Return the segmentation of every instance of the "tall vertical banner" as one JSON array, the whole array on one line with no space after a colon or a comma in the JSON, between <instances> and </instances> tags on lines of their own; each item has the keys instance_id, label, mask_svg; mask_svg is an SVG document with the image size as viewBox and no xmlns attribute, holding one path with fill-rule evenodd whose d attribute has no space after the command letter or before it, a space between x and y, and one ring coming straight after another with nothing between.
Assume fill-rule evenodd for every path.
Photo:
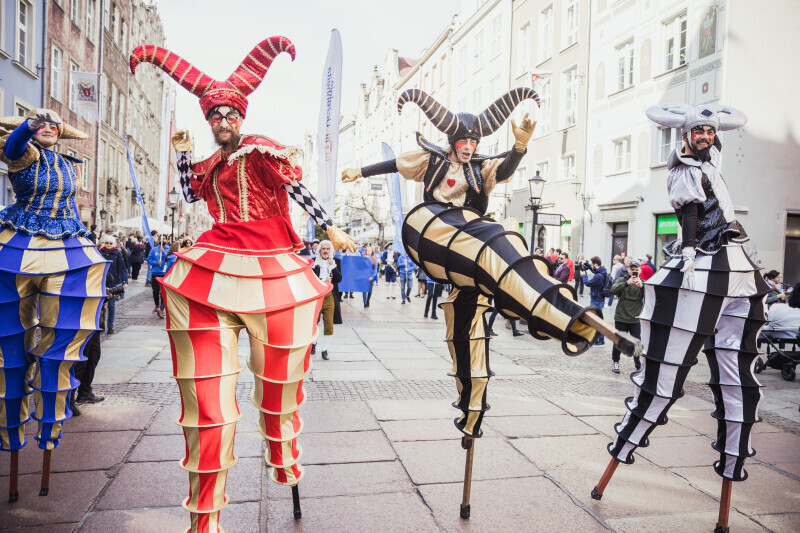
<instances>
[{"instance_id":1,"label":"tall vertical banner","mask_svg":"<svg viewBox=\"0 0 800 533\"><path fill-rule=\"evenodd\" d=\"M306 228L306 242L313 242L315 235L314 228L315 224L313 219L310 217L308 217Z\"/></svg>"},{"instance_id":2,"label":"tall vertical banner","mask_svg":"<svg viewBox=\"0 0 800 533\"><path fill-rule=\"evenodd\" d=\"M97 115L98 95L98 73L71 71L70 90L75 91L78 118L82 118L92 124Z\"/></svg>"},{"instance_id":3,"label":"tall vertical banner","mask_svg":"<svg viewBox=\"0 0 800 533\"><path fill-rule=\"evenodd\" d=\"M150 230L145 208L138 183L133 166L130 152L127 141L127 135L123 131L123 139L125 143L127 157L129 165L129 170L136 195L142 214L142 229L151 247L154 247L154 242Z\"/></svg>"},{"instance_id":4,"label":"tall vertical banner","mask_svg":"<svg viewBox=\"0 0 800 533\"><path fill-rule=\"evenodd\" d=\"M334 213L335 194L340 114L342 66L342 45L340 35L337 29L332 29L329 49L322 77L322 94L318 127L317 142L319 162L318 167L319 176L318 181L317 199L326 211L333 217Z\"/></svg>"},{"instance_id":5,"label":"tall vertical banner","mask_svg":"<svg viewBox=\"0 0 800 533\"><path fill-rule=\"evenodd\" d=\"M386 174L387 191L389 196L391 214L394 225L394 231L393 250L402 254L406 253L403 246L401 234L403 219L401 185L399 173L395 172L390 174ZM383 160L395 160L395 155L392 149L385 143L382 143Z\"/></svg>"},{"instance_id":6,"label":"tall vertical banner","mask_svg":"<svg viewBox=\"0 0 800 533\"><path fill-rule=\"evenodd\" d=\"M160 221L164 218L166 211L167 198L170 164L170 157L172 148L171 139L172 93L167 88L166 83L162 95L162 108L163 112L161 124L160 141L161 152L160 163L160 170L158 182L158 196L156 206L156 219Z\"/></svg>"}]
</instances>

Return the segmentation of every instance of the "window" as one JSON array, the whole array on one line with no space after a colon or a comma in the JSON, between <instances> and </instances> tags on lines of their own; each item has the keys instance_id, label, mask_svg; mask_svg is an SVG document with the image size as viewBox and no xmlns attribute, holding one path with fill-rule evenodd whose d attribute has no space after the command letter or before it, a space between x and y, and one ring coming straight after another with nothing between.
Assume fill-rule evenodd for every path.
<instances>
[{"instance_id":1,"label":"window","mask_svg":"<svg viewBox=\"0 0 800 533\"><path fill-rule=\"evenodd\" d=\"M112 82L111 87L110 114L109 113L108 123L113 129L117 116L117 106L118 90L116 86Z\"/></svg>"},{"instance_id":2,"label":"window","mask_svg":"<svg viewBox=\"0 0 800 533\"><path fill-rule=\"evenodd\" d=\"M490 87L489 94L490 92L490 97L494 97L500 93L501 89L501 76L499 75L490 80Z\"/></svg>"},{"instance_id":3,"label":"window","mask_svg":"<svg viewBox=\"0 0 800 533\"><path fill-rule=\"evenodd\" d=\"M106 162L107 146L107 140L101 140L100 143L98 155L99 161L99 168L98 172L99 174L98 178L106 178L107 174L105 166Z\"/></svg>"},{"instance_id":4,"label":"window","mask_svg":"<svg viewBox=\"0 0 800 533\"><path fill-rule=\"evenodd\" d=\"M563 72L562 76L563 94L562 103L563 110L562 117L562 127L566 128L576 124L577 96L577 67L573 67Z\"/></svg>"},{"instance_id":5,"label":"window","mask_svg":"<svg viewBox=\"0 0 800 533\"><path fill-rule=\"evenodd\" d=\"M77 86L71 78L69 81L69 105L70 109L77 110ZM79 68L77 64L73 61L70 61L70 73L77 72Z\"/></svg>"},{"instance_id":6,"label":"window","mask_svg":"<svg viewBox=\"0 0 800 533\"><path fill-rule=\"evenodd\" d=\"M6 2L0 2L0 50L6 49ZM2 195L3 190L0 190L0 195ZM0 109L4 109L1 106Z\"/></svg>"},{"instance_id":7,"label":"window","mask_svg":"<svg viewBox=\"0 0 800 533\"><path fill-rule=\"evenodd\" d=\"M549 161L540 161L535 164L535 172L538 172L540 176L548 182L550 178L549 165Z\"/></svg>"},{"instance_id":8,"label":"window","mask_svg":"<svg viewBox=\"0 0 800 533\"><path fill-rule=\"evenodd\" d=\"M71 0L70 11L71 18L72 22L79 26L80 26L81 17L80 16L80 4L79 0Z\"/></svg>"},{"instance_id":9,"label":"window","mask_svg":"<svg viewBox=\"0 0 800 533\"><path fill-rule=\"evenodd\" d=\"M524 189L527 185L527 171L526 167L518 167L516 171L512 180L512 190Z\"/></svg>"},{"instance_id":10,"label":"window","mask_svg":"<svg viewBox=\"0 0 800 533\"><path fill-rule=\"evenodd\" d=\"M496 56L501 53L502 49L502 37L503 33L502 28L502 14L498 14L492 21L492 38L491 45L490 54L492 58Z\"/></svg>"},{"instance_id":11,"label":"window","mask_svg":"<svg viewBox=\"0 0 800 533\"><path fill-rule=\"evenodd\" d=\"M112 7L112 12L111 25L110 32L113 40L117 43L119 43L119 34L120 26L119 22L120 20L119 15L119 11L115 2Z\"/></svg>"},{"instance_id":12,"label":"window","mask_svg":"<svg viewBox=\"0 0 800 533\"><path fill-rule=\"evenodd\" d=\"M86 19L86 29L87 37L90 41L94 41L95 31L95 18L96 0L87 0Z\"/></svg>"},{"instance_id":13,"label":"window","mask_svg":"<svg viewBox=\"0 0 800 533\"><path fill-rule=\"evenodd\" d=\"M573 180L575 176L575 153L563 155L561 159L561 171L558 179L561 181L566 181Z\"/></svg>"},{"instance_id":14,"label":"window","mask_svg":"<svg viewBox=\"0 0 800 533\"><path fill-rule=\"evenodd\" d=\"M633 42L628 42L617 48L618 81L617 86L617 90L620 91L632 86L633 82L634 56L633 58Z\"/></svg>"},{"instance_id":15,"label":"window","mask_svg":"<svg viewBox=\"0 0 800 533\"><path fill-rule=\"evenodd\" d=\"M51 73L50 96L59 102L63 102L63 51L58 47L54 45L52 48L51 61Z\"/></svg>"},{"instance_id":16,"label":"window","mask_svg":"<svg viewBox=\"0 0 800 533\"><path fill-rule=\"evenodd\" d=\"M670 70L686 63L686 47L687 25L686 15L684 14L677 17L664 25L665 45L665 55L664 70Z\"/></svg>"},{"instance_id":17,"label":"window","mask_svg":"<svg viewBox=\"0 0 800 533\"><path fill-rule=\"evenodd\" d=\"M33 5L26 0L18 0L17 4L16 23L16 34L15 39L16 45L16 61L23 66L32 71L35 63L35 46L34 42L35 36L35 10Z\"/></svg>"},{"instance_id":18,"label":"window","mask_svg":"<svg viewBox=\"0 0 800 533\"><path fill-rule=\"evenodd\" d=\"M483 52L484 48L483 43L483 30L481 30L476 34L475 39L473 61L473 71L479 70L483 65Z\"/></svg>"},{"instance_id":19,"label":"window","mask_svg":"<svg viewBox=\"0 0 800 533\"><path fill-rule=\"evenodd\" d=\"M658 158L656 162L657 165L666 164L669 157L673 149L679 150L682 145L681 129L659 128L658 135Z\"/></svg>"},{"instance_id":20,"label":"window","mask_svg":"<svg viewBox=\"0 0 800 533\"><path fill-rule=\"evenodd\" d=\"M491 145L486 147L486 149L482 151L487 155L492 156L499 154L498 153L498 142L496 141L495 143Z\"/></svg>"},{"instance_id":21,"label":"window","mask_svg":"<svg viewBox=\"0 0 800 533\"><path fill-rule=\"evenodd\" d=\"M614 172L622 172L630 170L631 150L630 141L630 137L625 137L613 141L614 156L613 161L614 166L613 168Z\"/></svg>"},{"instance_id":22,"label":"window","mask_svg":"<svg viewBox=\"0 0 800 533\"><path fill-rule=\"evenodd\" d=\"M100 119L108 122L107 109L108 111L108 103L107 99L109 96L109 86L108 79L105 73L101 73L100 89L100 93L99 97L100 101Z\"/></svg>"},{"instance_id":23,"label":"window","mask_svg":"<svg viewBox=\"0 0 800 533\"><path fill-rule=\"evenodd\" d=\"M127 50L127 45L128 31L126 22L122 18L121 27L121 34L119 43L122 50Z\"/></svg>"},{"instance_id":24,"label":"window","mask_svg":"<svg viewBox=\"0 0 800 533\"><path fill-rule=\"evenodd\" d=\"M552 86L550 78L542 81L537 91L540 97L541 104L537 116L537 125L534 131L534 136L537 138L542 137L550 133L551 129L551 119L552 105L551 90Z\"/></svg>"},{"instance_id":25,"label":"window","mask_svg":"<svg viewBox=\"0 0 800 533\"><path fill-rule=\"evenodd\" d=\"M119 97L119 116L117 128L120 133L124 133L125 105L125 98L122 92L120 90Z\"/></svg>"},{"instance_id":26,"label":"window","mask_svg":"<svg viewBox=\"0 0 800 533\"><path fill-rule=\"evenodd\" d=\"M91 186L92 182L91 178L93 170L92 163L90 158L84 157L83 160L84 161L81 167L81 187L84 191L91 192L92 188Z\"/></svg>"},{"instance_id":27,"label":"window","mask_svg":"<svg viewBox=\"0 0 800 533\"><path fill-rule=\"evenodd\" d=\"M565 48L577 42L578 40L579 12L579 0L567 0L565 3L564 30L564 46Z\"/></svg>"},{"instance_id":28,"label":"window","mask_svg":"<svg viewBox=\"0 0 800 533\"><path fill-rule=\"evenodd\" d=\"M540 63L553 56L553 48L552 44L553 38L553 7L550 5L539 13L539 34L537 63Z\"/></svg>"},{"instance_id":29,"label":"window","mask_svg":"<svg viewBox=\"0 0 800 533\"><path fill-rule=\"evenodd\" d=\"M530 71L530 24L526 24L518 30L519 43L517 51L517 70L519 76Z\"/></svg>"},{"instance_id":30,"label":"window","mask_svg":"<svg viewBox=\"0 0 800 533\"><path fill-rule=\"evenodd\" d=\"M21 101L19 98L15 97L14 112L15 116L20 117L26 117L30 114L34 107L26 102Z\"/></svg>"},{"instance_id":31,"label":"window","mask_svg":"<svg viewBox=\"0 0 800 533\"><path fill-rule=\"evenodd\" d=\"M473 93L472 98L472 108L473 112L479 112L483 103L482 100L482 88L478 86Z\"/></svg>"},{"instance_id":32,"label":"window","mask_svg":"<svg viewBox=\"0 0 800 533\"><path fill-rule=\"evenodd\" d=\"M458 61L459 77L462 82L466 80L467 76L467 70L466 65L469 52L467 43L459 51L458 56L459 60Z\"/></svg>"},{"instance_id":33,"label":"window","mask_svg":"<svg viewBox=\"0 0 800 533\"><path fill-rule=\"evenodd\" d=\"M441 87L445 82L445 66L446 54L441 57L439 72L439 81L438 85Z\"/></svg>"},{"instance_id":34,"label":"window","mask_svg":"<svg viewBox=\"0 0 800 533\"><path fill-rule=\"evenodd\" d=\"M103 7L103 26L108 32L110 29L110 3L107 1L102 3Z\"/></svg>"}]
</instances>

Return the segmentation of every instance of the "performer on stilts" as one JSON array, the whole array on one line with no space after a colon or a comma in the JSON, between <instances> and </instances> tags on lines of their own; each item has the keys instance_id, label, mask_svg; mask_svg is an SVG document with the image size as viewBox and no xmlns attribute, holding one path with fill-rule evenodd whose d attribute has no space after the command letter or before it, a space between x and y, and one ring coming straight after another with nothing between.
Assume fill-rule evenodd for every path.
<instances>
[{"instance_id":1,"label":"performer on stilts","mask_svg":"<svg viewBox=\"0 0 800 533\"><path fill-rule=\"evenodd\" d=\"M191 532L220 532L219 511L229 502L224 490L228 471L237 461L232 449L236 422L241 416L235 397L237 376L239 371L237 340L241 328L247 331L251 343L248 365L256 378L251 400L260 412L258 427L267 444L265 457L274 482L292 487L296 519L301 516L297 486L303 475L297 438L303 426L298 411L304 400L302 381L310 372L310 347L317 334L317 318L331 283L319 281L308 262L295 255L304 246L293 230L289 216L290 195L321 225L336 248L355 249L352 239L343 233L300 181L303 172L296 162L301 152L260 135L243 135L238 132L247 111L247 97L261 82L274 58L283 51L295 59L294 45L285 37L275 36L258 43L226 81L216 81L171 51L151 45L137 47L130 58L132 73L140 62L152 62L201 99L200 105L220 149L203 162L192 163L190 138L186 132L177 132L173 137L182 188L187 202L205 200L215 223L212 229L199 237L195 245L183 253L162 281L173 360L174 376L179 383L182 405L181 424L186 441L186 456L179 464L189 472L191 491L183 505L191 514Z\"/></svg>"},{"instance_id":2,"label":"performer on stilts","mask_svg":"<svg viewBox=\"0 0 800 533\"><path fill-rule=\"evenodd\" d=\"M11 452L9 502L17 501L18 451L26 445L25 424L32 416L39 423L35 438L43 452L41 496L48 495L51 453L59 444L63 425L72 415L69 405L72 392L80 384L74 375L74 363L86 360L82 351L90 335L98 329L99 314L105 295L105 274L107 263L87 237L89 230L81 223L74 197L80 185L80 160L52 150L59 139L86 139L87 135L65 124L53 110L36 109L27 117L0 117L0 127L14 130L0 139L0 160L7 164L16 202L0 212L0 294L0 450ZM36 412L30 415L28 396L33 393ZM36 327L40 328L40 341L36 341Z\"/></svg>"},{"instance_id":3,"label":"performer on stilts","mask_svg":"<svg viewBox=\"0 0 800 533\"><path fill-rule=\"evenodd\" d=\"M407 101L417 104L436 128L448 135L449 147L441 148L429 142L417 132L417 141L421 149L375 165L342 171L345 183L367 176L397 172L406 179L421 182L424 187L424 202L409 212L403 224L403 242L411 259L433 280L456 287L443 304L447 329L446 338L453 363L452 373L459 395L453 406L463 411L454 424L463 433L462 445L467 451L461 517L468 518L470 513L469 496L474 440L482 435L481 424L488 408L486 390L491 375L487 330L484 313L491 308L487 299L493 297L495 307L506 319L525 319L534 338L561 340L563 352L576 356L589 348L599 330L621 345L622 351L631 354L637 345L629 339L618 336L613 328L602 320L599 309L579 306L573 288L550 277L548 262L529 254L525 240L519 232L505 226L485 216L490 194L496 184L510 179L524 155L535 126L526 115L519 127L512 119L512 131L516 140L513 150L497 156L480 155L475 152L481 138L496 131L521 101L531 99L539 103L538 95L531 88L518 88L502 96L478 116L466 113L453 114L422 90L409 89L399 97L398 113Z\"/></svg>"},{"instance_id":4,"label":"performer on stilts","mask_svg":"<svg viewBox=\"0 0 800 533\"><path fill-rule=\"evenodd\" d=\"M752 371L754 360L758 356L757 339L765 320L763 300L770 289L741 245L749 239L737 220L727 186L719 171L721 143L716 132L737 129L746 124L746 117L738 110L722 105L680 105L653 106L645 112L650 119L663 126L683 129L683 146L669 155L667 187L670 203L677 213L681 228L681 237L662 248L670 258L655 275L645 282L645 305L640 317L644 350L642 372L630 375L637 390L625 402L628 411L621 423L614 426L618 437L607 447L613 459L591 496L599 500L618 463L633 464L635 448L648 446L650 433L658 426L668 423L667 411L683 394L683 384L701 349L707 358L711 374L709 382L716 407L712 415L718 422L717 440L711 446L721 454L713 469L724 479L717 531L726 531L732 481L744 481L748 476L743 467L746 458L756 454L750 443L753 424L759 421L758 406L762 396L760 385Z\"/></svg>"}]
</instances>

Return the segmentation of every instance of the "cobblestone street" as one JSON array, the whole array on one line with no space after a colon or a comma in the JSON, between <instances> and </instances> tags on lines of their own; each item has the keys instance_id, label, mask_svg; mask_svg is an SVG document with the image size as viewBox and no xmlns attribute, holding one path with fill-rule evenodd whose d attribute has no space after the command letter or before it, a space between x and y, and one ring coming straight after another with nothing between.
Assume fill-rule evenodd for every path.
<instances>
[{"instance_id":1,"label":"cobblestone street","mask_svg":"<svg viewBox=\"0 0 800 533\"><path fill-rule=\"evenodd\" d=\"M256 411L249 398L254 378L246 367L247 335L240 335L239 355L243 369L236 390L242 417L234 447L239 463L229 471L227 490L230 501L220 516L226 532L297 531L712 531L717 517L720 479L710 466L720 455L710 447L717 433L704 356L692 371L683 396L669 413L670 422L653 433L649 447L639 449L635 465L619 467L601 502L589 496L610 458L605 449L625 411L623 400L634 392L629 377L634 362L623 358L619 376L611 372L610 343L573 358L563 355L555 342L536 341L529 335L514 338L498 316L491 345L491 368L497 375L490 381L483 439L476 439L470 521L459 519L464 463L459 433L454 426L456 392L444 339L444 320L423 319L424 299L413 297L408 305L387 298L379 285L368 310L363 308L360 295L342 301L344 324L336 327L328 362L315 355L311 377L305 381L306 402L300 412L305 424L299 440L307 473L300 485L303 520L293 521L290 489L269 482L263 458L264 444L255 423ZM153 314L150 290L139 280L117 304L116 335L102 335L102 355L95 379L95 392L106 397L104 403L82 406L83 415L66 422L61 446L54 451L49 497L38 497L41 452L32 439L35 423L28 423L29 443L20 453L20 501L2 505L0 531L49 532L182 532L189 524L188 514L180 505L188 493L187 474L177 465L185 446L179 425L180 402L163 321ZM800 422L798 382L785 382L778 371L769 368L759 375L765 395L752 443L758 454L747 462L750 479L733 487L730 531L800 531ZM4 455L0 467L0 487L8 484L8 462Z\"/></svg>"}]
</instances>

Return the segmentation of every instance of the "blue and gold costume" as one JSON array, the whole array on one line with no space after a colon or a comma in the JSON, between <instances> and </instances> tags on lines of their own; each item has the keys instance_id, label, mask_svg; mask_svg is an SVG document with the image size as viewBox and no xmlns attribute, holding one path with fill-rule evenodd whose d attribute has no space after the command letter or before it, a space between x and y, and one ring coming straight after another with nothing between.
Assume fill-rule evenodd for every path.
<instances>
[{"instance_id":1,"label":"blue and gold costume","mask_svg":"<svg viewBox=\"0 0 800 533\"><path fill-rule=\"evenodd\" d=\"M27 119L17 126L10 117L1 121L16 127L11 134L0 139L0 160L7 164L17 203L0 211L0 223L4 228L0 233L0 451L15 451L26 445L24 424L32 417L40 424L35 438L41 449L51 450L58 446L63 423L73 415L69 407L71 391L79 385L73 370L74 363L83 360L83 348L91 334L98 329L98 318L105 295L105 271L108 265L86 235L89 231L79 220L74 198L79 181L78 159L43 148L31 140L36 132L29 129ZM60 138L86 138L79 131L59 124ZM36 410L30 414L28 397L32 393Z\"/></svg>"}]
</instances>

